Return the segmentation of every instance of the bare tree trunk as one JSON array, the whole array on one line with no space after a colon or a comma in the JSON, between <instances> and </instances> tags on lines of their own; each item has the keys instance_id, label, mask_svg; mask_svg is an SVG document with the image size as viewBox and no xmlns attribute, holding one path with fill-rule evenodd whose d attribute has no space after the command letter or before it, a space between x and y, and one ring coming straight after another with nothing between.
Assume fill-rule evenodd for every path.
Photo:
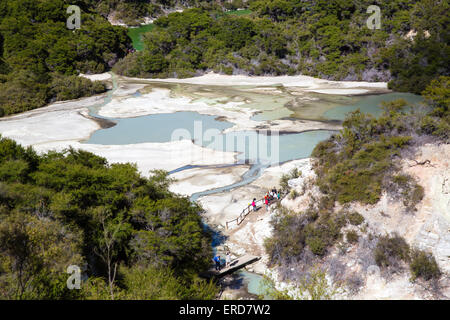
<instances>
[{"instance_id":1,"label":"bare tree trunk","mask_svg":"<svg viewBox=\"0 0 450 320\"><path fill-rule=\"evenodd\" d=\"M101 224L102 224L103 232L104 248L100 248L100 252L94 249L94 252L106 263L108 271L108 286L112 301L115 299L114 294L114 283L116 275L117 269L117 262L113 262L114 258L114 252L113 254L114 245L117 240L117 234L122 224L122 222L118 224L112 232L109 231L105 223L105 217L102 217Z\"/></svg>"}]
</instances>

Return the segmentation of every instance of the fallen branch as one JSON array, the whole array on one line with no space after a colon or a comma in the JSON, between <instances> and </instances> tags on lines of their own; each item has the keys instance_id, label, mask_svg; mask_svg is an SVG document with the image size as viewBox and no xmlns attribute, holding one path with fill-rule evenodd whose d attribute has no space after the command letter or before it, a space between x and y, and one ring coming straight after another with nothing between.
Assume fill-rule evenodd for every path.
<instances>
[{"instance_id":1,"label":"fallen branch","mask_svg":"<svg viewBox=\"0 0 450 320\"><path fill-rule=\"evenodd\" d=\"M425 160L420 162L416 160L412 160L417 164L409 165L409 167L412 167L420 165L428 165L434 167L436 167L432 164L431 164L430 160L426 159L428 160Z\"/></svg>"}]
</instances>

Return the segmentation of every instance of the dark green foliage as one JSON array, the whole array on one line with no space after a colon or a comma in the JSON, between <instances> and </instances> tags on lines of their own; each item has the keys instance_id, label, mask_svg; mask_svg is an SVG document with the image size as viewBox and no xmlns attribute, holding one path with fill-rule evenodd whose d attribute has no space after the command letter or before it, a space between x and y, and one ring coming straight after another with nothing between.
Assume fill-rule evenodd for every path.
<instances>
[{"instance_id":1,"label":"dark green foliage","mask_svg":"<svg viewBox=\"0 0 450 320\"><path fill-rule=\"evenodd\" d=\"M418 249L411 250L409 246L404 239L396 234L392 236L384 236L379 238L377 245L373 252L376 263L381 267L389 267L390 270L395 272L401 268L400 262L409 263L409 267L412 275L412 279L422 278L426 281L439 278L441 273L433 255Z\"/></svg>"},{"instance_id":2,"label":"dark green foliage","mask_svg":"<svg viewBox=\"0 0 450 320\"><path fill-rule=\"evenodd\" d=\"M420 250L415 250L412 252L412 256L410 265L410 269L414 279L418 278L422 278L427 281L433 279L439 278L441 273L433 255Z\"/></svg>"},{"instance_id":3,"label":"dark green foliage","mask_svg":"<svg viewBox=\"0 0 450 320\"><path fill-rule=\"evenodd\" d=\"M150 32L153 36L146 39L147 47L145 53L152 56L164 55L169 62L165 65L158 63L158 68L140 66L139 59L127 59L114 69L122 74L146 77L186 77L210 70L226 74L241 73L252 75L303 74L337 80L391 81L390 86L398 91L409 91L420 93L430 81L441 75L449 75L448 33L445 27L448 23L448 3L436 0L406 1L382 1L378 4L382 9L382 29L370 31L365 24L369 15L365 9L374 2L271 0L249 2L252 15L224 15L220 6L206 6L201 2L192 4L196 9L171 14L155 21L156 28ZM417 30L417 36L413 39L404 39L410 30ZM148 3L139 3L144 7Z\"/></svg>"},{"instance_id":4,"label":"dark green foliage","mask_svg":"<svg viewBox=\"0 0 450 320\"><path fill-rule=\"evenodd\" d=\"M288 264L299 259L306 247L313 253L318 256L324 256L330 246L334 245L336 241L342 238L341 230L347 223L344 215L340 214L334 214L332 208L327 207L328 200L321 198L319 208L309 208L306 212L297 214L284 212L278 217L271 222L273 229L273 236L265 241L265 248L271 259L271 263L276 264Z\"/></svg>"},{"instance_id":5,"label":"dark green foliage","mask_svg":"<svg viewBox=\"0 0 450 320\"><path fill-rule=\"evenodd\" d=\"M408 262L409 260L410 249L409 246L404 239L396 234L395 233L392 237L388 236L383 236L379 238L377 245L374 251L374 258L378 266L382 267L386 267L399 268L401 261Z\"/></svg>"},{"instance_id":6,"label":"dark green foliage","mask_svg":"<svg viewBox=\"0 0 450 320\"><path fill-rule=\"evenodd\" d=\"M219 10L221 11L225 9L234 10L247 7L246 2L239 0L235 0L231 1L227 0L219 0L215 1L207 0L99 0L84 0L80 1L90 6L94 7L95 11L105 17L114 13L115 20L119 20L130 26L137 26L144 22L144 17L156 17L164 15L166 10L171 9L179 9L185 7L189 8L198 7L210 10Z\"/></svg>"},{"instance_id":7,"label":"dark green foliage","mask_svg":"<svg viewBox=\"0 0 450 320\"><path fill-rule=\"evenodd\" d=\"M345 203L355 201L371 204L377 203L384 187L384 180L388 173L393 167L393 158L399 155L399 151L407 145L412 138L405 134L413 132L407 117L403 117L399 111L405 104L404 100L386 104L383 116L377 119L357 111L349 115L343 123L344 129L326 141L319 143L313 151L312 156L318 159L315 168L318 175L318 185L325 194L333 195L338 202Z\"/></svg>"},{"instance_id":8,"label":"dark green foliage","mask_svg":"<svg viewBox=\"0 0 450 320\"><path fill-rule=\"evenodd\" d=\"M181 292L172 291L174 298L211 298L215 292L215 287L196 277L209 266L212 253L209 236L204 230L199 213L201 208L193 204L186 198L176 196L168 190L171 181L163 171L155 171L150 178L142 178L133 164L108 164L105 159L87 152L70 149L60 152L52 152L39 156L30 148L25 149L9 139L1 138L0 146L0 298L59 299L93 297L104 291L78 293L65 291L66 269L71 264L82 266L86 263L88 276L107 279L102 283L107 298L114 296L136 297L136 291L127 292L128 278L120 273L106 291L104 283L110 283L110 267L127 266L127 274L138 274L137 268L163 268L172 283L184 288Z\"/></svg>"},{"instance_id":9,"label":"dark green foliage","mask_svg":"<svg viewBox=\"0 0 450 320\"><path fill-rule=\"evenodd\" d=\"M111 26L107 20L90 11L89 7L82 3L78 3L83 10L81 14L82 21L80 30L69 30L66 26L66 21L69 16L66 12L68 5L77 3L61 0L43 0L39 1L21 0L4 0L0 13L0 115L6 115L24 111L39 107L56 100L73 99L106 91L104 85L99 83L93 83L87 79L77 79L75 75L82 73L98 73L106 71L120 58L124 57L130 45L130 41L126 34L126 28Z\"/></svg>"},{"instance_id":10,"label":"dark green foliage","mask_svg":"<svg viewBox=\"0 0 450 320\"><path fill-rule=\"evenodd\" d=\"M272 222L273 230L273 237L269 238L265 241L265 248L270 258L271 263L275 264L279 264L285 261L292 261L301 254L305 246L306 237L304 231L304 227L313 220L306 215L301 215L287 214Z\"/></svg>"},{"instance_id":11,"label":"dark green foliage","mask_svg":"<svg viewBox=\"0 0 450 320\"><path fill-rule=\"evenodd\" d=\"M413 40L398 37L396 42L391 47L384 50L383 54L385 59L390 61L390 69L394 79L389 85L393 90L414 92L418 94L422 92L429 83L440 75L449 76L450 33L448 31L449 17L448 12L450 8L448 1L422 0L412 5L411 14L407 22L411 29L415 30L417 34Z\"/></svg>"},{"instance_id":12,"label":"dark green foliage","mask_svg":"<svg viewBox=\"0 0 450 320\"><path fill-rule=\"evenodd\" d=\"M423 94L426 99L432 108L432 111L421 120L420 127L421 132L430 135L436 136L445 142L450 141L450 77L446 76L443 76L431 82L429 86L424 90Z\"/></svg>"},{"instance_id":13,"label":"dark green foliage","mask_svg":"<svg viewBox=\"0 0 450 320\"><path fill-rule=\"evenodd\" d=\"M416 183L412 177L408 175L403 174L399 174L392 177L392 182L395 186L396 192L400 195L403 200L404 206L409 210L415 210L416 205L423 199L424 195L424 191L423 187Z\"/></svg>"},{"instance_id":14,"label":"dark green foliage","mask_svg":"<svg viewBox=\"0 0 450 320\"><path fill-rule=\"evenodd\" d=\"M360 214L357 212L351 212L346 215L347 220L351 223L350 224L357 226L364 222L364 217Z\"/></svg>"},{"instance_id":15,"label":"dark green foliage","mask_svg":"<svg viewBox=\"0 0 450 320\"><path fill-rule=\"evenodd\" d=\"M123 268L121 272L124 276L124 285L126 289L120 292L119 299L142 300L210 300L214 299L217 293L217 286L212 282L208 282L196 278L190 281L176 276L172 270L168 269L149 267L142 268L141 267L129 269Z\"/></svg>"},{"instance_id":16,"label":"dark green foliage","mask_svg":"<svg viewBox=\"0 0 450 320\"><path fill-rule=\"evenodd\" d=\"M357 233L358 232L351 230L353 231L348 231L346 234L346 239L349 243L353 244L358 242L359 237Z\"/></svg>"},{"instance_id":17,"label":"dark green foliage","mask_svg":"<svg viewBox=\"0 0 450 320\"><path fill-rule=\"evenodd\" d=\"M98 94L106 91L105 83L98 81L93 82L88 79L76 76L62 76L58 74L55 74L50 85L50 94L58 101L75 99L87 96Z\"/></svg>"}]
</instances>

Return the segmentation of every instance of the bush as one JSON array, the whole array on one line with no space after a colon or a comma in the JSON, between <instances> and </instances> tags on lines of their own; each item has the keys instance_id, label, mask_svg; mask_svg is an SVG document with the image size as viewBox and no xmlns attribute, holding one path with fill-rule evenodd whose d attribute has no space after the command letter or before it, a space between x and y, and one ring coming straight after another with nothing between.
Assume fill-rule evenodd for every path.
<instances>
[{"instance_id":1,"label":"bush","mask_svg":"<svg viewBox=\"0 0 450 320\"><path fill-rule=\"evenodd\" d=\"M401 120L399 111L405 102L398 101L386 105L384 115L378 119L363 114L357 111L348 116L343 124L344 128L340 133L329 138L329 140L318 144L311 155L318 160L313 166L318 176L318 184L322 192L333 196L341 203L357 201L367 204L377 203L385 186L383 182L389 171L394 169L392 158L399 154L399 150L405 147L412 138L406 135L401 136L395 131L404 130L406 119Z\"/></svg>"},{"instance_id":2,"label":"bush","mask_svg":"<svg viewBox=\"0 0 450 320\"><path fill-rule=\"evenodd\" d=\"M412 176L403 174L398 174L400 175L395 175L392 179L393 184L396 188L395 192L399 193L399 195L403 199L403 203L405 207L409 210L416 210L416 205L423 199L424 195L424 191L423 187L416 183Z\"/></svg>"},{"instance_id":3,"label":"bush","mask_svg":"<svg viewBox=\"0 0 450 320\"><path fill-rule=\"evenodd\" d=\"M391 237L387 236L383 236L379 238L378 242L374 250L374 258L377 265L381 267L388 267L399 268L399 262L402 261L408 262L410 250L409 246L403 238L396 234Z\"/></svg>"},{"instance_id":4,"label":"bush","mask_svg":"<svg viewBox=\"0 0 450 320\"><path fill-rule=\"evenodd\" d=\"M280 179L280 183L279 181L280 187L284 190L288 190L289 188L288 182L290 178L290 176L286 174L283 174Z\"/></svg>"},{"instance_id":5,"label":"bush","mask_svg":"<svg viewBox=\"0 0 450 320\"><path fill-rule=\"evenodd\" d=\"M412 254L412 260L410 264L410 269L414 279L418 278L422 278L427 281L433 279L435 279L439 277L441 273L433 255L420 250L414 250Z\"/></svg>"},{"instance_id":6,"label":"bush","mask_svg":"<svg viewBox=\"0 0 450 320\"><path fill-rule=\"evenodd\" d=\"M282 216L270 222L273 228L273 234L271 238L267 238L264 243L265 249L270 258L272 264L282 264L291 261L302 254L305 244L305 239L304 226L308 224L312 219L306 215L302 214L282 213Z\"/></svg>"},{"instance_id":7,"label":"bush","mask_svg":"<svg viewBox=\"0 0 450 320\"><path fill-rule=\"evenodd\" d=\"M89 96L105 92L106 91L106 87L104 83L100 81L92 81L89 79L76 76L63 76L55 74L52 81L50 85L50 92L52 97L58 101L67 100L77 99L85 96Z\"/></svg>"},{"instance_id":8,"label":"bush","mask_svg":"<svg viewBox=\"0 0 450 320\"><path fill-rule=\"evenodd\" d=\"M295 179L301 176L302 176L302 171L298 170L298 168L294 168L289 172L290 178L291 179Z\"/></svg>"},{"instance_id":9,"label":"bush","mask_svg":"<svg viewBox=\"0 0 450 320\"><path fill-rule=\"evenodd\" d=\"M288 180L295 179L301 176L302 176L302 172L297 169L298 168L292 168L288 174L283 174L280 179L280 183L279 181L280 187L284 190L289 190Z\"/></svg>"},{"instance_id":10,"label":"bush","mask_svg":"<svg viewBox=\"0 0 450 320\"><path fill-rule=\"evenodd\" d=\"M297 198L298 196L298 194L296 190L294 189L292 190L291 191L289 195L289 199L293 200Z\"/></svg>"},{"instance_id":11,"label":"bush","mask_svg":"<svg viewBox=\"0 0 450 320\"><path fill-rule=\"evenodd\" d=\"M351 230L346 233L346 238L349 243L353 244L358 242L359 237L356 231Z\"/></svg>"},{"instance_id":12,"label":"bush","mask_svg":"<svg viewBox=\"0 0 450 320\"><path fill-rule=\"evenodd\" d=\"M348 220L350 224L357 226L364 222L364 217L360 214L357 212L353 212L346 215L347 219Z\"/></svg>"},{"instance_id":13,"label":"bush","mask_svg":"<svg viewBox=\"0 0 450 320\"><path fill-rule=\"evenodd\" d=\"M323 240L322 238L315 236L316 237L311 237L306 239L306 243L309 247L311 251L315 254L320 256L324 255L326 246L326 244Z\"/></svg>"}]
</instances>

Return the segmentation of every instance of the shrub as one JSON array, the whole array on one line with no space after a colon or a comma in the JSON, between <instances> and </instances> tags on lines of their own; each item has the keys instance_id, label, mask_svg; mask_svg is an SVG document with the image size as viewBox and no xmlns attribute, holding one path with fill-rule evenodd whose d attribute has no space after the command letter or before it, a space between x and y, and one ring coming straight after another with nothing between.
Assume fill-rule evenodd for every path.
<instances>
[{"instance_id":1,"label":"shrub","mask_svg":"<svg viewBox=\"0 0 450 320\"><path fill-rule=\"evenodd\" d=\"M292 201L293 200L297 198L298 196L298 194L296 190L294 189L290 192L289 197Z\"/></svg>"},{"instance_id":2,"label":"shrub","mask_svg":"<svg viewBox=\"0 0 450 320\"><path fill-rule=\"evenodd\" d=\"M105 84L99 81L92 81L88 79L76 76L65 76L54 74L52 81L50 85L50 92L53 98L58 101L75 99L83 97L97 94L105 92L106 88Z\"/></svg>"},{"instance_id":3,"label":"shrub","mask_svg":"<svg viewBox=\"0 0 450 320\"><path fill-rule=\"evenodd\" d=\"M277 219L272 220L271 224L273 228L273 233L272 238L267 238L264 243L265 249L271 260L271 263L280 264L288 262L292 259L294 259L301 254L305 245L305 239L304 226L308 224L311 218L309 216L302 214L282 213L283 215Z\"/></svg>"},{"instance_id":4,"label":"shrub","mask_svg":"<svg viewBox=\"0 0 450 320\"><path fill-rule=\"evenodd\" d=\"M322 238L315 236L316 237L311 237L306 239L306 243L309 247L311 251L315 254L320 256L324 255L325 251L326 245Z\"/></svg>"},{"instance_id":5,"label":"shrub","mask_svg":"<svg viewBox=\"0 0 450 320\"><path fill-rule=\"evenodd\" d=\"M387 189L386 181L390 174L396 169L395 158L400 156L400 150L411 144L412 136L416 134L416 128L411 125L411 121L401 110L407 103L403 100L398 100L384 104L384 112L382 116L377 118L362 113L358 110L348 115L343 124L343 128L339 133L332 136L326 141L318 144L311 155L315 158L314 167L317 177L317 183L320 189L324 194L331 195L342 204L356 201L366 204L374 204L379 201L383 190ZM417 192L416 196L421 195Z\"/></svg>"},{"instance_id":6,"label":"shrub","mask_svg":"<svg viewBox=\"0 0 450 320\"><path fill-rule=\"evenodd\" d=\"M353 244L358 242L359 237L356 231L351 230L346 233L346 238L348 242Z\"/></svg>"},{"instance_id":7,"label":"shrub","mask_svg":"<svg viewBox=\"0 0 450 320\"><path fill-rule=\"evenodd\" d=\"M285 190L289 190L288 180L295 179L301 176L302 174L303 173L296 168L292 168L288 174L284 174L281 176L279 184L280 184L281 189Z\"/></svg>"},{"instance_id":8,"label":"shrub","mask_svg":"<svg viewBox=\"0 0 450 320\"><path fill-rule=\"evenodd\" d=\"M416 205L423 199L424 195L424 191L423 187L416 183L413 177L404 174L400 174L393 177L392 180L393 184L396 188L395 192L396 190L403 199L403 203L405 207L409 210L415 210Z\"/></svg>"},{"instance_id":9,"label":"shrub","mask_svg":"<svg viewBox=\"0 0 450 320\"><path fill-rule=\"evenodd\" d=\"M399 261L409 261L409 252L410 250L409 246L403 238L396 234L391 237L387 236L383 236L379 238L378 242L374 250L374 258L378 266L383 267L392 267L396 268L399 267Z\"/></svg>"},{"instance_id":10,"label":"shrub","mask_svg":"<svg viewBox=\"0 0 450 320\"><path fill-rule=\"evenodd\" d=\"M280 183L279 181L280 187L284 190L288 190L289 188L288 182L290 178L289 175L285 174L283 174L280 179Z\"/></svg>"},{"instance_id":11,"label":"shrub","mask_svg":"<svg viewBox=\"0 0 450 320\"><path fill-rule=\"evenodd\" d=\"M322 212L317 220L305 226L304 232L306 239L306 243L310 248L313 253L321 256L325 254L325 249L329 246L333 245L336 241L342 237L342 235L340 231L343 225L341 219L339 219L339 215L335 215L331 213L326 213Z\"/></svg>"},{"instance_id":12,"label":"shrub","mask_svg":"<svg viewBox=\"0 0 450 320\"><path fill-rule=\"evenodd\" d=\"M302 176L302 171L298 170L298 168L294 168L289 172L290 178L291 179L295 179L301 176Z\"/></svg>"},{"instance_id":13,"label":"shrub","mask_svg":"<svg viewBox=\"0 0 450 320\"><path fill-rule=\"evenodd\" d=\"M427 281L439 277L441 273L433 255L420 250L414 250L412 254L412 260L410 264L410 269L414 279L418 278L422 278Z\"/></svg>"},{"instance_id":14,"label":"shrub","mask_svg":"<svg viewBox=\"0 0 450 320\"><path fill-rule=\"evenodd\" d=\"M350 224L357 226L364 222L364 217L360 214L357 212L353 212L348 214L347 213L347 218Z\"/></svg>"}]
</instances>

